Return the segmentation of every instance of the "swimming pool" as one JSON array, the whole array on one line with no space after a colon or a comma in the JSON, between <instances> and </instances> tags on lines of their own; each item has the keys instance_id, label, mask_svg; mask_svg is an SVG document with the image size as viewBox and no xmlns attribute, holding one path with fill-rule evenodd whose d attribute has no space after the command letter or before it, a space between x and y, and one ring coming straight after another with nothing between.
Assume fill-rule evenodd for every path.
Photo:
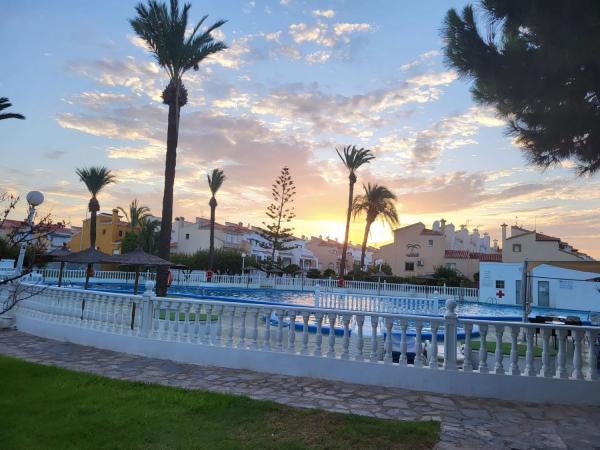
<instances>
[{"instance_id":1,"label":"swimming pool","mask_svg":"<svg viewBox=\"0 0 600 450\"><path fill-rule=\"evenodd\" d=\"M296 291L268 289L213 288L173 286L169 288L169 295L196 298L218 297L264 303L281 303L308 306L314 306L314 291ZM520 321L522 317L522 311L519 305L499 305L462 301L458 302L457 312L460 317L464 317L491 320L513 320ZM588 312L537 307L533 306L530 316L543 315L566 316L575 316L580 317L582 321L589 321ZM97 290L132 293L133 289L132 284L93 284L92 289ZM440 300L440 308L444 307L444 300ZM140 293L144 289L140 283Z\"/></svg>"}]
</instances>

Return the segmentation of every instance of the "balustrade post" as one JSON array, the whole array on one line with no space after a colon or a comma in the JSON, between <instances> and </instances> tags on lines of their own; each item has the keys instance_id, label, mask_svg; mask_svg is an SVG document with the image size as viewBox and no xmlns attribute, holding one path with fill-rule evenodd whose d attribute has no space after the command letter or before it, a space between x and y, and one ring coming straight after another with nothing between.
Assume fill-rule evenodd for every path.
<instances>
[{"instance_id":1,"label":"balustrade post","mask_svg":"<svg viewBox=\"0 0 600 450\"><path fill-rule=\"evenodd\" d=\"M336 358L335 347L335 325L337 317L337 314L333 313L328 313L329 325L329 329L328 342L329 346L328 351L326 356L332 358Z\"/></svg>"},{"instance_id":2,"label":"balustrade post","mask_svg":"<svg viewBox=\"0 0 600 450\"><path fill-rule=\"evenodd\" d=\"M239 339L237 347L240 348L246 348L245 338L246 334L246 317L248 308L246 307L242 307L240 313L240 322Z\"/></svg>"},{"instance_id":3,"label":"balustrade post","mask_svg":"<svg viewBox=\"0 0 600 450\"><path fill-rule=\"evenodd\" d=\"M152 296L154 288L154 283L151 281L146 281L145 285L145 289L142 296L141 327L141 331L142 337L146 338L150 336L149 335L152 325ZM132 308L132 327L134 322L135 308Z\"/></svg>"},{"instance_id":4,"label":"balustrade post","mask_svg":"<svg viewBox=\"0 0 600 450\"><path fill-rule=\"evenodd\" d=\"M495 325L496 342L495 357L495 365L494 370L496 374L504 374L505 372L503 365L503 355L502 344L504 329L504 325Z\"/></svg>"},{"instance_id":5,"label":"balustrade post","mask_svg":"<svg viewBox=\"0 0 600 450\"><path fill-rule=\"evenodd\" d=\"M589 365L588 380L598 380L598 344L597 340L599 335L597 331L593 330L588 330L589 346L589 351L588 353L589 359L588 361Z\"/></svg>"},{"instance_id":6,"label":"balustrade post","mask_svg":"<svg viewBox=\"0 0 600 450\"><path fill-rule=\"evenodd\" d=\"M317 312L315 315L316 325L317 329L316 333L315 344L314 356L322 356L322 329L323 313Z\"/></svg>"},{"instance_id":7,"label":"balustrade post","mask_svg":"<svg viewBox=\"0 0 600 450\"><path fill-rule=\"evenodd\" d=\"M393 362L393 339L392 335L393 319L389 317L386 317L384 322L386 329L385 346L384 363L389 364Z\"/></svg>"},{"instance_id":8,"label":"balustrade post","mask_svg":"<svg viewBox=\"0 0 600 450\"><path fill-rule=\"evenodd\" d=\"M573 369L572 378L577 379L583 379L584 377L582 370L582 352L581 343L583 336L583 331L576 329L572 331L574 338L574 348L573 365Z\"/></svg>"},{"instance_id":9,"label":"balustrade post","mask_svg":"<svg viewBox=\"0 0 600 450\"><path fill-rule=\"evenodd\" d=\"M352 316L353 315L342 315L344 335L343 338L343 350L341 355L341 359L349 359L349 347L350 333L349 326Z\"/></svg>"},{"instance_id":10,"label":"balustrade post","mask_svg":"<svg viewBox=\"0 0 600 450\"><path fill-rule=\"evenodd\" d=\"M473 324L469 322L465 323L464 324L465 340L464 349L464 353L463 372L470 372L473 370L472 359L471 336Z\"/></svg>"},{"instance_id":11,"label":"balustrade post","mask_svg":"<svg viewBox=\"0 0 600 450\"><path fill-rule=\"evenodd\" d=\"M271 345L270 343L271 337L270 333L271 329L271 320L272 310L270 309L266 309L268 310L263 310L263 314L266 314L265 321L264 337L263 344L263 349L269 351L267 350L271 350Z\"/></svg>"},{"instance_id":12,"label":"balustrade post","mask_svg":"<svg viewBox=\"0 0 600 450\"><path fill-rule=\"evenodd\" d=\"M320 287L318 284L315 286L314 293L314 304L315 308L319 308L320 307L321 297Z\"/></svg>"},{"instance_id":13,"label":"balustrade post","mask_svg":"<svg viewBox=\"0 0 600 450\"><path fill-rule=\"evenodd\" d=\"M378 352L377 336L377 332L379 317L372 315L370 316L372 332L371 337L372 342L371 343L371 348L370 361L374 362L378 361L378 357L377 350Z\"/></svg>"},{"instance_id":14,"label":"balustrade post","mask_svg":"<svg viewBox=\"0 0 600 450\"><path fill-rule=\"evenodd\" d=\"M214 343L215 345L220 346L222 345L222 322L224 314L225 308L221 305L217 305L215 308L215 313L217 316L217 324Z\"/></svg>"},{"instance_id":15,"label":"balustrade post","mask_svg":"<svg viewBox=\"0 0 600 450\"><path fill-rule=\"evenodd\" d=\"M205 315L206 319L205 320L204 335L202 341L205 344L210 344L211 342L212 315L213 305L205 304L204 307Z\"/></svg>"},{"instance_id":16,"label":"balustrade post","mask_svg":"<svg viewBox=\"0 0 600 450\"><path fill-rule=\"evenodd\" d=\"M520 327L512 326L510 327L511 339L511 343L510 362L511 360L510 369L510 375L519 375L520 371L518 363L518 338L520 330Z\"/></svg>"},{"instance_id":17,"label":"balustrade post","mask_svg":"<svg viewBox=\"0 0 600 450\"><path fill-rule=\"evenodd\" d=\"M251 343L250 348L255 350L258 349L258 321L259 311L261 311L257 308L251 310L252 318L252 324Z\"/></svg>"},{"instance_id":18,"label":"balustrade post","mask_svg":"<svg viewBox=\"0 0 600 450\"><path fill-rule=\"evenodd\" d=\"M479 361L479 373L488 373L487 356L487 340L488 324L480 324L480 338Z\"/></svg>"},{"instance_id":19,"label":"balustrade post","mask_svg":"<svg viewBox=\"0 0 600 450\"><path fill-rule=\"evenodd\" d=\"M229 310L230 315L229 320L228 336L226 344L227 347L231 347L234 345L233 344L235 313L236 308L233 306L225 309Z\"/></svg>"},{"instance_id":20,"label":"balustrade post","mask_svg":"<svg viewBox=\"0 0 600 450\"><path fill-rule=\"evenodd\" d=\"M535 328L529 327L525 330L526 340L526 360L525 375L530 376L535 376L534 360L534 356L533 343Z\"/></svg>"},{"instance_id":21,"label":"balustrade post","mask_svg":"<svg viewBox=\"0 0 600 450\"><path fill-rule=\"evenodd\" d=\"M408 319L401 319L400 322L401 331L400 354L399 361L399 365L404 366L408 365L407 350L407 335Z\"/></svg>"},{"instance_id":22,"label":"balustrade post","mask_svg":"<svg viewBox=\"0 0 600 450\"><path fill-rule=\"evenodd\" d=\"M308 347L308 340L309 336L308 331L308 325L310 316L310 312L304 311L302 313L303 324L302 343L302 347L301 354L303 355L307 355L309 354Z\"/></svg>"},{"instance_id":23,"label":"balustrade post","mask_svg":"<svg viewBox=\"0 0 600 450\"><path fill-rule=\"evenodd\" d=\"M414 367L423 367L423 360L422 337L422 331L423 325L422 321L418 320L415 323L415 352Z\"/></svg>"},{"instance_id":24,"label":"balustrade post","mask_svg":"<svg viewBox=\"0 0 600 450\"><path fill-rule=\"evenodd\" d=\"M437 334L439 327L439 323L436 321L431 321L431 334L432 338L430 346L429 365L430 369L438 369L438 347Z\"/></svg>"},{"instance_id":25,"label":"balustrade post","mask_svg":"<svg viewBox=\"0 0 600 450\"><path fill-rule=\"evenodd\" d=\"M276 314L278 323L277 338L276 346L276 350L281 352L284 350L283 347L283 329L284 311L282 310L276 310Z\"/></svg>"},{"instance_id":26,"label":"balustrade post","mask_svg":"<svg viewBox=\"0 0 600 450\"><path fill-rule=\"evenodd\" d=\"M558 378L568 378L568 372L566 368L566 332L563 328L557 331L558 345L558 351L555 377Z\"/></svg>"},{"instance_id":27,"label":"balustrade post","mask_svg":"<svg viewBox=\"0 0 600 450\"><path fill-rule=\"evenodd\" d=\"M364 358L363 350L364 346L363 329L364 324L365 316L358 314L356 315L357 329L357 353L355 359L361 362Z\"/></svg>"},{"instance_id":28,"label":"balustrade post","mask_svg":"<svg viewBox=\"0 0 600 450\"><path fill-rule=\"evenodd\" d=\"M294 354L296 353L295 342L295 324L297 313L296 311L290 311L289 316L290 317L288 337L288 346L287 351L290 353Z\"/></svg>"},{"instance_id":29,"label":"balustrade post","mask_svg":"<svg viewBox=\"0 0 600 450\"><path fill-rule=\"evenodd\" d=\"M457 318L456 309L457 305L456 301L452 299L448 299L446 302L446 313L444 318L445 322L444 339L444 361L443 368L446 370L457 370Z\"/></svg>"}]
</instances>

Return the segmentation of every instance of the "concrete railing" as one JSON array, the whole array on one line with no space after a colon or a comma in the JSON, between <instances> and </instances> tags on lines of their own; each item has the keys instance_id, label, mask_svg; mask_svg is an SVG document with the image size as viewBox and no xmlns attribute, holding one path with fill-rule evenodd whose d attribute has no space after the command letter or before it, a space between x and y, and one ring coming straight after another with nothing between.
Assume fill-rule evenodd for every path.
<instances>
[{"instance_id":1,"label":"concrete railing","mask_svg":"<svg viewBox=\"0 0 600 450\"><path fill-rule=\"evenodd\" d=\"M321 307L153 297L151 283L143 296L117 294L51 287L31 284L20 290L27 296L19 303L16 316L18 329L28 333L118 351L186 362L244 369L295 376L304 376L357 383L463 395L527 401L600 405L600 387L597 370L599 328L461 319L456 314L456 302L447 300L445 316L430 316L357 311ZM558 353L554 357L549 343L552 336L558 339ZM541 359L534 355L539 349L534 342L537 333L541 334ZM487 340L496 342L495 353L488 355ZM524 345L519 343L519 336L525 336L525 358L518 357ZM480 350L473 352L474 341L478 328ZM511 348L508 363L504 364L504 346Z\"/></svg>"},{"instance_id":2,"label":"concrete railing","mask_svg":"<svg viewBox=\"0 0 600 450\"><path fill-rule=\"evenodd\" d=\"M198 286L254 288L268 288L294 290L311 290L318 287L323 291L346 293L381 295L424 298L433 297L441 297L475 301L479 299L479 290L475 288L466 288L393 283L382 282L352 281L346 281L343 287L338 286L338 280L332 279L315 279L303 277L285 277L258 275L213 275L209 283L205 271L173 271L173 286ZM112 271L96 271L90 282L95 283L117 284L126 283L134 284L134 272ZM82 283L85 279L85 270L64 270L63 277L63 283ZM40 269L35 271L47 281L58 281L59 269ZM155 273L143 271L140 275L140 281L155 281Z\"/></svg>"},{"instance_id":3,"label":"concrete railing","mask_svg":"<svg viewBox=\"0 0 600 450\"><path fill-rule=\"evenodd\" d=\"M440 299L434 298L419 298L403 297L377 296L362 294L345 294L325 292L322 294L318 288L315 291L315 306L325 308L340 310L346 310L366 312L397 313L435 315L439 314L439 303Z\"/></svg>"}]
</instances>

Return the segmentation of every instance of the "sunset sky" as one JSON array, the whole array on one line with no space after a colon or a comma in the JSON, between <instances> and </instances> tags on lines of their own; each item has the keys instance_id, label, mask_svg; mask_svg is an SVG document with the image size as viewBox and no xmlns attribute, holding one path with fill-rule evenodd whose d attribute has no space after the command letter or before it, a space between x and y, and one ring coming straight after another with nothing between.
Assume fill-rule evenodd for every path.
<instances>
[{"instance_id":1,"label":"sunset sky","mask_svg":"<svg viewBox=\"0 0 600 450\"><path fill-rule=\"evenodd\" d=\"M261 225L270 197L270 186L285 164L298 184L296 234L343 237L348 178L334 148L351 143L373 149L377 160L359 171L358 191L369 181L386 185L398 195L398 210L403 226L420 220L430 227L432 220L443 218L457 225L465 223L499 238L501 223L516 223L559 237L600 259L597 209L600 205L600 178L577 178L569 164L543 172L528 165L492 111L472 103L468 82L444 65L440 29L446 9L465 5L456 1L371 1L345 0L192 1L191 17L194 23L205 13L210 20L229 19L218 34L231 48L207 60L185 79L190 102L182 111L175 194L175 214L190 220L209 213L206 172L216 167L224 168L227 179L218 197L217 219ZM23 1L3 3L0 19L0 51L3 61L0 95L11 98L12 111L27 115L27 121L7 120L0 122L0 190L24 194L35 188L47 196L41 210L79 226L85 215L89 195L74 173L76 167L102 164L114 170L118 180L98 197L104 212L137 198L159 216L162 197L167 110L159 98L167 78L133 34L127 19L133 17L135 1ZM373 230L371 242L378 243L391 239L390 228L379 223ZM353 224L351 239L360 241L364 225L362 219Z\"/></svg>"}]
</instances>

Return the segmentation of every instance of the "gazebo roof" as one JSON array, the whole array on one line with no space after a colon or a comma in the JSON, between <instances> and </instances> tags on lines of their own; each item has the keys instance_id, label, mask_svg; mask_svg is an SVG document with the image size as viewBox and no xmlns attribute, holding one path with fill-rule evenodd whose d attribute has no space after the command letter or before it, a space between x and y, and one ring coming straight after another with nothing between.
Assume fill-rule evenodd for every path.
<instances>
[{"instance_id":1,"label":"gazebo roof","mask_svg":"<svg viewBox=\"0 0 600 450\"><path fill-rule=\"evenodd\" d=\"M172 264L172 263L142 250L135 250L135 251L113 256L111 262L124 265L132 265L155 266L168 266Z\"/></svg>"},{"instance_id":2,"label":"gazebo roof","mask_svg":"<svg viewBox=\"0 0 600 450\"><path fill-rule=\"evenodd\" d=\"M77 252L72 252L66 255L54 258L59 262L77 263L83 264L106 263L111 263L115 262L113 257L109 255L99 251L92 248L90 248Z\"/></svg>"},{"instance_id":3,"label":"gazebo roof","mask_svg":"<svg viewBox=\"0 0 600 450\"><path fill-rule=\"evenodd\" d=\"M72 253L66 246L62 246L54 249L47 253L45 255L53 258L58 258L66 256L72 254Z\"/></svg>"}]
</instances>

